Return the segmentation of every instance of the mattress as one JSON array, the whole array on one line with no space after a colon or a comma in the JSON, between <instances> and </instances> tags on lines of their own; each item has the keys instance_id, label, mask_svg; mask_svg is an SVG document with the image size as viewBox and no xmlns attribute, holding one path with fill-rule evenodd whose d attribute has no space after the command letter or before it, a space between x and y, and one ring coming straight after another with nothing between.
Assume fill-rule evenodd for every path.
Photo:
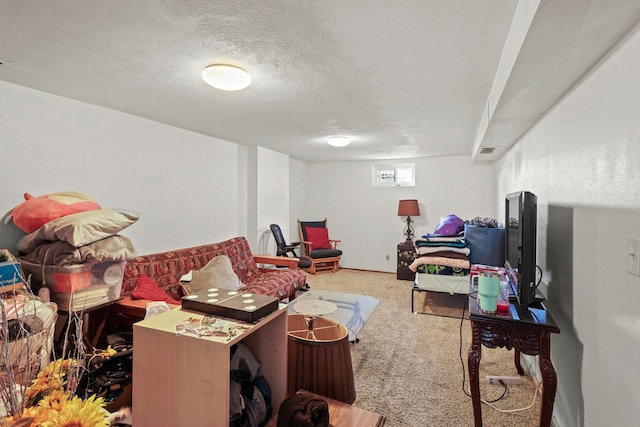
<instances>
[{"instance_id":1,"label":"mattress","mask_svg":"<svg viewBox=\"0 0 640 427\"><path fill-rule=\"evenodd\" d=\"M415 283L418 290L425 291L432 291L452 293L463 294L469 294L469 275L459 276L422 273L416 273Z\"/></svg>"}]
</instances>

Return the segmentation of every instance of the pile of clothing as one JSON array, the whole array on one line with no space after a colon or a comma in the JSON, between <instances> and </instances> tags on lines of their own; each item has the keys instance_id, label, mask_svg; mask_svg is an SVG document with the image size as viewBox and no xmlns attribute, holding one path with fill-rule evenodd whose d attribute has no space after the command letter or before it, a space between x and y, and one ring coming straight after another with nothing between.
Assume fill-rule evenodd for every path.
<instances>
[{"instance_id":1,"label":"pile of clothing","mask_svg":"<svg viewBox=\"0 0 640 427\"><path fill-rule=\"evenodd\" d=\"M249 347L241 342L231 347L230 376L230 427L264 427L271 417L273 411L270 388L262 374L261 365L254 356Z\"/></svg>"}]
</instances>

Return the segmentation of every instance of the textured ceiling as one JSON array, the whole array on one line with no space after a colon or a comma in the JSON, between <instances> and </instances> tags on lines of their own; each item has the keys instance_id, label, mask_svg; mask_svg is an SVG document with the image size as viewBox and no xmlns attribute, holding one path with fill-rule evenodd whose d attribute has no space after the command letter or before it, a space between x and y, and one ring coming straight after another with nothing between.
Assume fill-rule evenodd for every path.
<instances>
[{"instance_id":1,"label":"textured ceiling","mask_svg":"<svg viewBox=\"0 0 640 427\"><path fill-rule=\"evenodd\" d=\"M110 108L247 146L262 146L308 162L367 159L381 160L468 154L478 161L496 159L640 19L640 3L636 0L541 0L483 0L329 1L305 0L274 0L262 2L244 0L120 1L107 0L34 2L0 0L0 80ZM240 92L223 92L207 86L199 77L203 67L220 61L240 66L252 73L252 86ZM336 149L324 143L328 135L352 135L352 145ZM499 148L491 155L476 154L486 145ZM523 8L533 18L522 25L519 18ZM502 52L511 52L512 61L507 61Z\"/></svg>"}]
</instances>

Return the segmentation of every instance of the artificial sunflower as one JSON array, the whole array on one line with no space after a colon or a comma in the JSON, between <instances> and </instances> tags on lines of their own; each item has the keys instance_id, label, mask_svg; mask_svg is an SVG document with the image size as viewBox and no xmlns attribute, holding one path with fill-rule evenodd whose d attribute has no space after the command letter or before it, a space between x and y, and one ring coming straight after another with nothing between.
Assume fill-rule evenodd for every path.
<instances>
[{"instance_id":1,"label":"artificial sunflower","mask_svg":"<svg viewBox=\"0 0 640 427\"><path fill-rule=\"evenodd\" d=\"M41 370L28 388L25 393L26 406L35 406L41 399L55 391L63 390L66 383L69 370L77 365L73 359L67 359L65 360L55 360Z\"/></svg>"},{"instance_id":2,"label":"artificial sunflower","mask_svg":"<svg viewBox=\"0 0 640 427\"><path fill-rule=\"evenodd\" d=\"M67 393L63 390L54 390L49 394L43 397L38 404L39 407L49 410L61 411L66 404L69 399Z\"/></svg>"},{"instance_id":3,"label":"artificial sunflower","mask_svg":"<svg viewBox=\"0 0 640 427\"><path fill-rule=\"evenodd\" d=\"M107 419L103 408L105 404L104 400L93 395L87 399L83 400L76 396L66 402L61 411L49 411L48 420L42 423L42 427L109 427L109 422Z\"/></svg>"}]
</instances>

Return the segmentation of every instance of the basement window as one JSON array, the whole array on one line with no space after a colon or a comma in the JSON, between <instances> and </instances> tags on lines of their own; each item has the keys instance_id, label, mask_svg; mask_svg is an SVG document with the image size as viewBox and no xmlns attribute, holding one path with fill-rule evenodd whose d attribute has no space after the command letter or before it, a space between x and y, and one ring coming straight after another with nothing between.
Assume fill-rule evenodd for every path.
<instances>
[{"instance_id":1,"label":"basement window","mask_svg":"<svg viewBox=\"0 0 640 427\"><path fill-rule=\"evenodd\" d=\"M415 163L399 163L397 164L387 164L373 165L372 170L372 186L377 187L414 186L415 186Z\"/></svg>"}]
</instances>

